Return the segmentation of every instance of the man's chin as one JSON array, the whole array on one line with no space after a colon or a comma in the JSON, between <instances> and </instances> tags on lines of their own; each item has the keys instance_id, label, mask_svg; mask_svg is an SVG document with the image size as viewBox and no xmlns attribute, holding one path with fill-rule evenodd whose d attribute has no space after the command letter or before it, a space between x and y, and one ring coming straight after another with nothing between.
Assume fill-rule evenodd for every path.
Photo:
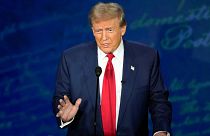
<instances>
[{"instance_id":1,"label":"man's chin","mask_svg":"<svg viewBox=\"0 0 210 136\"><path fill-rule=\"evenodd\" d=\"M106 54L112 53L112 51L110 50L101 50Z\"/></svg>"},{"instance_id":2,"label":"man's chin","mask_svg":"<svg viewBox=\"0 0 210 136\"><path fill-rule=\"evenodd\" d=\"M109 48L100 48L104 53L109 54L107 53L112 53L112 50Z\"/></svg>"}]
</instances>

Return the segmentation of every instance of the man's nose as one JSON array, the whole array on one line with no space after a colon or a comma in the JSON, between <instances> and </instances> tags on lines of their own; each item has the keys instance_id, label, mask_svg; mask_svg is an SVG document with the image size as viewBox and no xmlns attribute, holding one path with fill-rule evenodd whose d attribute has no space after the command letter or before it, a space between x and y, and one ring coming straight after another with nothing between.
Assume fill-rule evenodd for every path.
<instances>
[{"instance_id":1,"label":"man's nose","mask_svg":"<svg viewBox=\"0 0 210 136\"><path fill-rule=\"evenodd\" d=\"M107 34L107 32L105 31L103 31L102 36L102 40L104 41L108 39Z\"/></svg>"}]
</instances>

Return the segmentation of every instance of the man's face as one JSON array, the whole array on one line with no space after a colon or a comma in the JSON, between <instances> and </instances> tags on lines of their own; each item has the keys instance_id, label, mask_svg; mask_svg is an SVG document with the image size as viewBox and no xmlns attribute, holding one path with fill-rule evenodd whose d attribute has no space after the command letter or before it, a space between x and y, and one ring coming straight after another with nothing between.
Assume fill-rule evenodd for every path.
<instances>
[{"instance_id":1,"label":"man's face","mask_svg":"<svg viewBox=\"0 0 210 136\"><path fill-rule=\"evenodd\" d=\"M117 18L113 18L115 19L111 19L103 21L95 22L93 20L92 27L93 34L94 36L98 46L103 52L107 54L115 51L118 47L121 41L122 36L124 35L126 30L126 26L124 26L120 27L120 20Z\"/></svg>"}]
</instances>

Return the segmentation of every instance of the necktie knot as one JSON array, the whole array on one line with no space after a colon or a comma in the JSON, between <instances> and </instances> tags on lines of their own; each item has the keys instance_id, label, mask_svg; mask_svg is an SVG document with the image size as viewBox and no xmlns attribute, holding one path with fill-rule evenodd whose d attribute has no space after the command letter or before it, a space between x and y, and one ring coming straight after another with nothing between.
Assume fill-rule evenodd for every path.
<instances>
[{"instance_id":1,"label":"necktie knot","mask_svg":"<svg viewBox=\"0 0 210 136\"><path fill-rule=\"evenodd\" d=\"M111 53L110 53L106 55L108 57L108 61L112 61L112 60L115 56Z\"/></svg>"}]
</instances>

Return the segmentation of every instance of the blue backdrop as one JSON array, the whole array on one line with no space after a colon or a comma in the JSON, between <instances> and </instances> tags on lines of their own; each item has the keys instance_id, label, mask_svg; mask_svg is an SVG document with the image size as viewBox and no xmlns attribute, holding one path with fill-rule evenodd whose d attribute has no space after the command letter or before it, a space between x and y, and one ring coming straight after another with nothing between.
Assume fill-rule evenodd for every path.
<instances>
[{"instance_id":1,"label":"blue backdrop","mask_svg":"<svg viewBox=\"0 0 210 136\"><path fill-rule=\"evenodd\" d=\"M55 84L55 77L56 69L60 55L63 50L79 43L89 41L94 39L88 24L87 16L90 8L98 0L79 0L81 1L65 0L1 0L0 3L0 135L24 135L31 136L46 135L50 136L65 135L65 129L63 130L58 128L52 113L51 102ZM124 7L128 24L127 32L124 38L131 40L145 43L159 50L161 59L161 69L166 83L170 91L170 99L173 105L173 119L172 127L174 136L210 136L210 99L209 95L210 85L210 0L154 0L150 1L144 0L131 0L127 1L123 0L113 1L118 2Z\"/></svg>"}]
</instances>

